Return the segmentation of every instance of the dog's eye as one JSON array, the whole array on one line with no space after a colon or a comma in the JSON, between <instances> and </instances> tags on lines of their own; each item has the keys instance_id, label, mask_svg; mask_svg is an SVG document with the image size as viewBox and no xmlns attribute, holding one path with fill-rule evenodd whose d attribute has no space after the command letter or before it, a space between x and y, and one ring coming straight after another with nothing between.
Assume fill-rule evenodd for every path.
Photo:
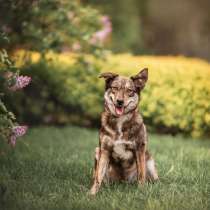
<instances>
[{"instance_id":1,"label":"dog's eye","mask_svg":"<svg viewBox=\"0 0 210 210\"><path fill-rule=\"evenodd\" d=\"M118 89L117 87L111 87L112 92L116 92Z\"/></svg>"},{"instance_id":2,"label":"dog's eye","mask_svg":"<svg viewBox=\"0 0 210 210\"><path fill-rule=\"evenodd\" d=\"M134 96L134 90L130 89L128 89L128 94L130 97Z\"/></svg>"}]
</instances>

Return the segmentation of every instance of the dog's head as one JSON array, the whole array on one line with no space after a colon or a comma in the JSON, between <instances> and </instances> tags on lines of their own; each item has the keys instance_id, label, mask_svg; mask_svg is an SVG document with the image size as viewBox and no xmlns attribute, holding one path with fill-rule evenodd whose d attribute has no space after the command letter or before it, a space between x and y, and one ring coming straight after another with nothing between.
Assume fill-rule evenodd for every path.
<instances>
[{"instance_id":1,"label":"dog's head","mask_svg":"<svg viewBox=\"0 0 210 210\"><path fill-rule=\"evenodd\" d=\"M105 92L104 96L105 100L105 105L107 109L111 112L111 114L118 117L128 113L134 110L138 105L140 97L140 93L142 89L143 89L148 78L148 69L145 68L136 75L129 78L121 76L117 74L108 72L107 73L103 73L98 77L103 78L104 78L106 83L105 86Z\"/></svg>"}]
</instances>

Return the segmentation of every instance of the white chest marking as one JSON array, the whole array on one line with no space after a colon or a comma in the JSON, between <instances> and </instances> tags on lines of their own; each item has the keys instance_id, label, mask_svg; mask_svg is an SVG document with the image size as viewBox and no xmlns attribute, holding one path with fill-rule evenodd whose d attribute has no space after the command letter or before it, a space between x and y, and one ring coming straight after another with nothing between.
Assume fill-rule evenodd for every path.
<instances>
[{"instance_id":1,"label":"white chest marking","mask_svg":"<svg viewBox=\"0 0 210 210\"><path fill-rule=\"evenodd\" d=\"M132 145L132 142L127 141L123 139L123 130L122 132L123 125L126 121L130 120L132 115L130 114L126 114L128 115L124 115L118 118L117 123L117 130L119 134L118 138L115 141L113 150L113 154L112 154L114 158L115 159L128 160L132 158L133 156L133 155L132 151L128 150L126 150L125 146L128 145Z\"/></svg>"},{"instance_id":2,"label":"white chest marking","mask_svg":"<svg viewBox=\"0 0 210 210\"><path fill-rule=\"evenodd\" d=\"M129 113L128 115L124 115L118 118L117 123L117 128L119 135L118 139L116 140L122 140L123 134L122 130L123 124L131 118L131 116Z\"/></svg>"}]
</instances>

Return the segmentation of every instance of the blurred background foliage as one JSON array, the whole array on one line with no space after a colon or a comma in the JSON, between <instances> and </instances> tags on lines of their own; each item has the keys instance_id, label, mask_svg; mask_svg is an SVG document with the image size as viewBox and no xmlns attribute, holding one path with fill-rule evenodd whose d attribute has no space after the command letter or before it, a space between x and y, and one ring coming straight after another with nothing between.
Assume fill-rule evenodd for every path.
<instances>
[{"instance_id":1,"label":"blurred background foliage","mask_svg":"<svg viewBox=\"0 0 210 210\"><path fill-rule=\"evenodd\" d=\"M161 54L182 54L188 56L192 56L204 58L210 60L210 50L209 46L210 40L210 15L209 11L210 5L210 0L178 0L174 1L168 0L114 0L116 1L108 0L82 0L83 3L94 5L102 11L110 16L113 23L113 41L110 47L115 52L127 52L127 51L138 54L140 53Z\"/></svg>"},{"instance_id":2,"label":"blurred background foliage","mask_svg":"<svg viewBox=\"0 0 210 210\"><path fill-rule=\"evenodd\" d=\"M190 135L194 137L209 135L210 127L210 84L209 80L210 76L210 64L200 59L191 58L187 58L179 56L134 56L127 54L108 55L106 61L100 60L90 56L86 56L86 60L83 64L76 62L75 54L70 53L62 54L51 53L46 56L50 62L43 62L39 57L37 53L32 53L32 64L22 68L22 73L31 76L34 81L30 86L22 91L17 95L15 105L10 97L9 99L11 109L20 116L20 120L30 123L37 124L59 124L61 125L69 123L91 127L99 125L100 112L103 110L103 103L104 81L97 78L100 72L110 69L114 72L128 76L135 75L137 71L134 69L143 69L146 65L149 69L149 80L142 94L142 100L140 104L140 109L148 126L152 130L156 132L176 134L181 133ZM23 52L16 53L20 61Z\"/></svg>"},{"instance_id":3,"label":"blurred background foliage","mask_svg":"<svg viewBox=\"0 0 210 210\"><path fill-rule=\"evenodd\" d=\"M1 31L9 37L10 42L0 41L0 48L8 51L19 68L21 74L32 77L32 83L22 91L15 94L15 101L13 93L8 92L3 98L7 108L16 114L19 122L25 122L30 125L51 124L63 125L70 123L85 126L99 126L99 119L103 106L103 96L104 86L103 81L99 80L98 76L101 71L113 71L128 75L136 74L141 68L149 67L149 81L142 95L142 102L140 106L148 127L153 131L173 134L182 133L196 137L209 135L210 125L210 84L209 80L210 72L210 49L208 44L210 40L209 15L209 8L210 4L208 0L179 0L175 1L159 0L102 0L98 1L94 0L10 0L6 1L0 0L0 23Z\"/></svg>"},{"instance_id":4,"label":"blurred background foliage","mask_svg":"<svg viewBox=\"0 0 210 210\"><path fill-rule=\"evenodd\" d=\"M94 33L101 28L102 17L97 10L94 9L87 6L81 6L78 1L58 0L32 0L28 1L22 0L9 0L7 1L0 1L0 83L0 138L6 140L14 146L16 142L16 138L21 136L26 133L27 126L18 126L15 115L13 113L17 114L11 105L11 108L9 104L15 105L15 107L23 105L18 100L18 95L14 94L14 91L21 89L27 85L31 80L31 78L26 76L19 76L19 72L22 71L16 68L16 63L9 58L14 53L19 49L32 50L39 52L40 58L42 62L49 62L46 58L46 53L50 51L63 52L67 50L77 52L77 62L83 65L83 71L85 68L85 61L83 57L83 53L90 53L97 57L103 57L103 51L99 38ZM28 52L24 55L25 65L30 66L30 56ZM23 115L30 119L30 113L25 110ZM110 25L108 20L109 19L104 20L104 27ZM32 95L25 95L24 98L35 97ZM20 122L22 116L18 116L18 122L20 118ZM29 125L33 121L31 118Z\"/></svg>"},{"instance_id":5,"label":"blurred background foliage","mask_svg":"<svg viewBox=\"0 0 210 210\"><path fill-rule=\"evenodd\" d=\"M13 51L20 48L38 51L44 55L44 53L51 50L59 52L67 50L73 50L85 53L99 53L100 49L100 45L90 45L90 40L94 32L101 27L100 20L100 15L98 11L88 6L84 7L79 5L78 1L58 0L10 0L1 2L0 13L0 20L1 30L9 36L10 40L10 44L6 43L0 43L2 47L10 51Z\"/></svg>"},{"instance_id":6,"label":"blurred background foliage","mask_svg":"<svg viewBox=\"0 0 210 210\"><path fill-rule=\"evenodd\" d=\"M93 5L97 8L104 13L109 15L111 18L113 26L112 42L109 47L115 52L125 52L140 53L144 53L148 51L145 46L143 34L143 21L146 16L147 10L146 6L148 0L139 0L141 1L135 0L114 0L116 1L108 0L104 0L100 1L94 0L82 0L85 4L89 4Z\"/></svg>"}]
</instances>

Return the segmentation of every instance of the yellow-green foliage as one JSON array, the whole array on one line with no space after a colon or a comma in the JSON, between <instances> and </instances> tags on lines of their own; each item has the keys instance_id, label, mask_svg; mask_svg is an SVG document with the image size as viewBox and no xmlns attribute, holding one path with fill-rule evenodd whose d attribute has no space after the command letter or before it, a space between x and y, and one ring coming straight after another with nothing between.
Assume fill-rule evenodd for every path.
<instances>
[{"instance_id":1,"label":"yellow-green foliage","mask_svg":"<svg viewBox=\"0 0 210 210\"><path fill-rule=\"evenodd\" d=\"M120 55L115 55L110 58L110 60L105 68L108 70L121 73L127 75L131 75L136 73L141 69L148 66L149 72L149 79L146 87L142 94L142 101L140 105L144 117L149 119L151 124L157 128L163 126L169 129L179 130L190 134L195 137L201 136L208 133L210 129L210 64L200 59L195 59L178 56L142 56Z\"/></svg>"},{"instance_id":2,"label":"yellow-green foliage","mask_svg":"<svg viewBox=\"0 0 210 210\"><path fill-rule=\"evenodd\" d=\"M101 71L110 71L119 73L128 76L133 75L146 66L149 70L149 79L147 84L142 93L142 100L140 104L140 108L143 115L149 125L157 130L162 130L176 132L182 132L196 137L209 134L210 126L210 64L200 59L189 58L178 56L134 56L127 54L109 55L106 62L96 61L98 67L95 69L82 69L78 66L74 67L74 55L70 54L58 55L53 54L49 55L52 60L49 66L44 69L49 84L53 84L52 89L58 99L66 105L79 107L91 119L98 119L99 115L102 110L103 80L98 79L97 76ZM36 74L35 70L32 74ZM31 57L36 57L35 54Z\"/></svg>"}]
</instances>

